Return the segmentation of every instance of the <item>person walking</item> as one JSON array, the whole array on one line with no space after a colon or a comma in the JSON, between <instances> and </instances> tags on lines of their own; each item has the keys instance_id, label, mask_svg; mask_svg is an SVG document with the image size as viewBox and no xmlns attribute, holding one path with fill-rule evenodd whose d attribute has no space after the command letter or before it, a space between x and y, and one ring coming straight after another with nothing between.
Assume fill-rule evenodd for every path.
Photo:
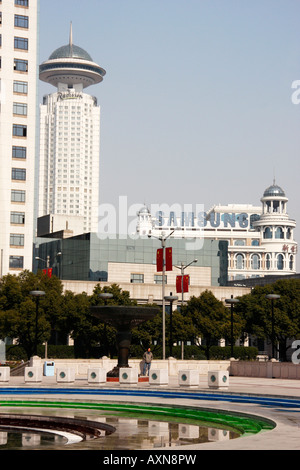
<instances>
[{"instance_id":1,"label":"person walking","mask_svg":"<svg viewBox=\"0 0 300 470\"><path fill-rule=\"evenodd\" d=\"M151 367L151 363L153 359L153 355L151 351L150 346L147 351L146 350L143 356L144 363L143 372L144 377L145 375L149 375L150 367ZM147 373L148 371L148 374Z\"/></svg>"}]
</instances>

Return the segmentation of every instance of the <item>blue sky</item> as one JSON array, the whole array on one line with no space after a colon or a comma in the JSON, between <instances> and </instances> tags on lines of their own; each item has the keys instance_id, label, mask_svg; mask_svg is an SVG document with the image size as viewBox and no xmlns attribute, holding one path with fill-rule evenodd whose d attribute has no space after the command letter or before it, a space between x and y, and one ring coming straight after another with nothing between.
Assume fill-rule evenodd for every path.
<instances>
[{"instance_id":1,"label":"blue sky","mask_svg":"<svg viewBox=\"0 0 300 470\"><path fill-rule=\"evenodd\" d=\"M300 78L300 0L155 0L52 0L48 2L41 0L40 15L40 62L46 60L54 49L68 43L70 21L73 25L73 43L88 50L93 59L108 72L102 83L86 90L98 98L101 109L101 202L116 204L119 196L127 196L129 203L203 204L206 210L215 204L244 203L260 205L260 198L265 188L272 184L274 173L277 182L286 192L289 202L288 209L290 216L300 222L299 188L300 106L292 102L292 83ZM53 90L52 86L40 82L40 96Z\"/></svg>"}]
</instances>

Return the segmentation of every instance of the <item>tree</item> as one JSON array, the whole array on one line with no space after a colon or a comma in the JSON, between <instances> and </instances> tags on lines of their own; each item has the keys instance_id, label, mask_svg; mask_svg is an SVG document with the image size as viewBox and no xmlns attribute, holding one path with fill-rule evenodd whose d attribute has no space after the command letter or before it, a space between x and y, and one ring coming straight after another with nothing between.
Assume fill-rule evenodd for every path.
<instances>
[{"instance_id":1,"label":"tree","mask_svg":"<svg viewBox=\"0 0 300 470\"><path fill-rule=\"evenodd\" d=\"M250 334L260 339L269 339L271 342L272 334L272 308L271 301L266 298L267 294L274 293L280 295L280 299L274 301L274 338L275 346L278 344L279 348L276 347L280 354L280 358L285 361L287 357L287 352L290 346L287 340L300 337L300 281L296 279L283 280L264 286L257 286L248 294L240 297L240 301L235 308L244 316L245 324L244 329Z\"/></svg>"},{"instance_id":2,"label":"tree","mask_svg":"<svg viewBox=\"0 0 300 470\"><path fill-rule=\"evenodd\" d=\"M116 353L115 336L116 338L116 330L93 316L90 307L98 305L136 305L136 301L132 300L128 291L123 291L117 284L101 287L99 283L94 288L92 296L78 297L71 299L71 293L69 293L69 301L75 302L74 309L78 308L78 300L80 299L82 307L79 310L76 315L72 317L74 321L71 335L75 342L77 353L85 357L90 357L92 348L100 344L101 348L101 353L108 356ZM99 295L103 293L109 293L113 295L112 299L104 300ZM83 294L78 295L82 296Z\"/></svg>"},{"instance_id":3,"label":"tree","mask_svg":"<svg viewBox=\"0 0 300 470\"><path fill-rule=\"evenodd\" d=\"M30 292L37 289L50 292L50 279L46 280L40 275L35 275L28 271L24 271L18 276L8 274L1 279L0 286L0 337L12 337L23 347L27 354L28 358L35 352L36 334L38 343L40 343L48 340L50 336L51 327L45 313L46 306L44 297L40 299L37 312L37 305ZM38 320L36 328L36 318Z\"/></svg>"},{"instance_id":4,"label":"tree","mask_svg":"<svg viewBox=\"0 0 300 470\"><path fill-rule=\"evenodd\" d=\"M198 297L192 296L183 310L183 314L186 314L190 319L193 325L196 337L204 339L206 350L206 356L209 360L209 348L217 341L224 337L225 331L224 325L228 322L228 315L226 312L226 308L223 303L216 298L211 291L206 290Z\"/></svg>"}]
</instances>

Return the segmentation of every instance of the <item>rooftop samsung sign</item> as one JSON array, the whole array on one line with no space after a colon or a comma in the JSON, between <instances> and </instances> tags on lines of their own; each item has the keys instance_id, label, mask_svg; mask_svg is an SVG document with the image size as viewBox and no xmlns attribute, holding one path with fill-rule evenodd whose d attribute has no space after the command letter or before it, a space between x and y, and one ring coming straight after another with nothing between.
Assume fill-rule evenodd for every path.
<instances>
[{"instance_id":1,"label":"rooftop samsung sign","mask_svg":"<svg viewBox=\"0 0 300 470\"><path fill-rule=\"evenodd\" d=\"M155 217L156 227L175 228L225 228L232 229L230 228L251 229L255 228L252 223L260 219L259 214L238 213L240 214L232 213L222 213L212 212L208 214L205 212L193 213L195 212L182 212L178 217L178 214L172 211L166 214L162 211L158 211Z\"/></svg>"}]
</instances>

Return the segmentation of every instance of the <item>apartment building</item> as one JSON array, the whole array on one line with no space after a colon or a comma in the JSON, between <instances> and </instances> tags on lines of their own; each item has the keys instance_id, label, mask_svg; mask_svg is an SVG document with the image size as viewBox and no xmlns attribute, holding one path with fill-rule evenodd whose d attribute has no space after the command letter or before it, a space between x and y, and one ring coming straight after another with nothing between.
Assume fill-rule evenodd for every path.
<instances>
[{"instance_id":1,"label":"apartment building","mask_svg":"<svg viewBox=\"0 0 300 470\"><path fill-rule=\"evenodd\" d=\"M25 269L32 270L32 260L34 227L34 198L37 137L37 121L38 37L38 20L39 0L1 0L0 5L0 277L8 273L18 273Z\"/></svg>"}]
</instances>

